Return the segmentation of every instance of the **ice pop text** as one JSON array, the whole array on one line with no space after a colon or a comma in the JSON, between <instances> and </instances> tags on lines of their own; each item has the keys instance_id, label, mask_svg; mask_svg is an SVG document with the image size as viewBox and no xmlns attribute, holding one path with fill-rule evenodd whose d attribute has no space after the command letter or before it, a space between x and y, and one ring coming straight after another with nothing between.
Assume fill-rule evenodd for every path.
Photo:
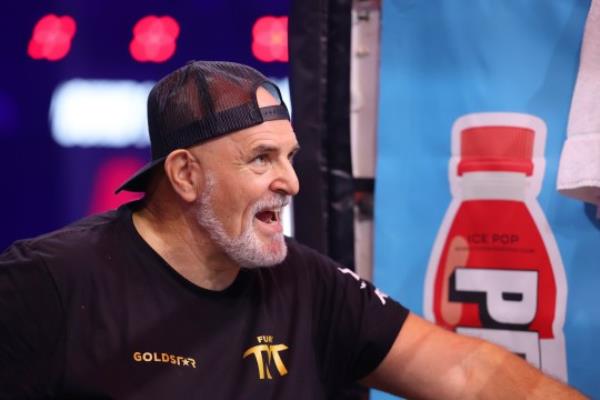
<instances>
[{"instance_id":1,"label":"ice pop text","mask_svg":"<svg viewBox=\"0 0 600 400\"><path fill-rule=\"evenodd\" d=\"M513 245L519 243L519 235L515 234L505 233L474 233L467 236L467 243L476 245L481 244L490 244L495 245L499 244L504 245Z\"/></svg>"}]
</instances>

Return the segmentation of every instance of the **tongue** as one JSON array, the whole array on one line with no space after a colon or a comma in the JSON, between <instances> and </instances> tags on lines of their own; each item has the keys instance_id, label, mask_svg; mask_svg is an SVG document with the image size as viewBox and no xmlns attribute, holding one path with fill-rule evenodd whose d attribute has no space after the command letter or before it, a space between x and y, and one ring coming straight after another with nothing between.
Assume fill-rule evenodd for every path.
<instances>
[{"instance_id":1,"label":"tongue","mask_svg":"<svg viewBox=\"0 0 600 400\"><path fill-rule=\"evenodd\" d=\"M263 222L267 223L271 223L272 222L274 218L273 219L274 216L272 211L262 211L256 214L256 218L257 218Z\"/></svg>"}]
</instances>

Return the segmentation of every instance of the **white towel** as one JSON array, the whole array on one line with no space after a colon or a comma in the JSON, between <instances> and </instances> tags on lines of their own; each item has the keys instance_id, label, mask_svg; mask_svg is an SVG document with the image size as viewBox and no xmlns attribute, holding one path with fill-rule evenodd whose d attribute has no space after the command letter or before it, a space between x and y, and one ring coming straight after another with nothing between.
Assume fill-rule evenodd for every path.
<instances>
[{"instance_id":1,"label":"white towel","mask_svg":"<svg viewBox=\"0 0 600 400\"><path fill-rule=\"evenodd\" d=\"M571 105L568 124L567 138L564 144L559 165L557 181L557 189L564 195L600 206L600 0L592 0L585 27L581 52L579 68Z\"/></svg>"}]
</instances>

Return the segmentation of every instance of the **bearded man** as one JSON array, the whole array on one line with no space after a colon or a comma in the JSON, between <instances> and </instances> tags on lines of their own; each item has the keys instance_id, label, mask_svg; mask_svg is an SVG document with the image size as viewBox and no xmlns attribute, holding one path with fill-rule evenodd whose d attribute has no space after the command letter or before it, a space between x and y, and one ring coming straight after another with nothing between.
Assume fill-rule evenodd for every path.
<instances>
[{"instance_id":1,"label":"bearded man","mask_svg":"<svg viewBox=\"0 0 600 400\"><path fill-rule=\"evenodd\" d=\"M148 118L153 160L117 190L144 191L144 198L111 212L86 218L62 229L37 238L16 242L0 256L0 398L104 398L159 399L169 398L252 399L331 399L349 382L356 381L394 393L419 398L579 398L579 393L541 374L518 357L488 343L450 333L419 318L349 270L282 235L281 211L300 187L291 162L299 147L278 88L255 69L235 63L196 61L178 69L158 82L148 97Z\"/></svg>"}]
</instances>

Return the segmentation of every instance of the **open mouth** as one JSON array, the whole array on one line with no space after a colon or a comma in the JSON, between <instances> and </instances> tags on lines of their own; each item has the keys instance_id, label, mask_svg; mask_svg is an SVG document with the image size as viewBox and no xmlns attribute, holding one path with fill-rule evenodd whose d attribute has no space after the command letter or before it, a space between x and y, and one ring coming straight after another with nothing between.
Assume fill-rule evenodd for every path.
<instances>
[{"instance_id":1,"label":"open mouth","mask_svg":"<svg viewBox=\"0 0 600 400\"><path fill-rule=\"evenodd\" d=\"M263 210L258 212L255 216L257 219L264 223L269 224L280 222L280 210Z\"/></svg>"}]
</instances>

